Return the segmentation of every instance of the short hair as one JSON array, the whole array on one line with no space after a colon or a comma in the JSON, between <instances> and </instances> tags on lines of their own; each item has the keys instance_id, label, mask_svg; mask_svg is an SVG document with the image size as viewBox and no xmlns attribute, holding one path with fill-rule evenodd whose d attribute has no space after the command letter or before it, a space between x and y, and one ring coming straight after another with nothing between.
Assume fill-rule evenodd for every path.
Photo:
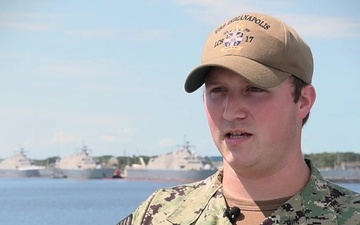
<instances>
[{"instance_id":1,"label":"short hair","mask_svg":"<svg viewBox=\"0 0 360 225\"><path fill-rule=\"evenodd\" d=\"M291 79L294 89L293 95L294 99L294 103L297 103L300 99L303 86L304 87L308 85L308 84L299 78L293 75L290 77L293 79ZM304 117L304 118L302 122L302 126L304 126L308 120L310 112Z\"/></svg>"}]
</instances>

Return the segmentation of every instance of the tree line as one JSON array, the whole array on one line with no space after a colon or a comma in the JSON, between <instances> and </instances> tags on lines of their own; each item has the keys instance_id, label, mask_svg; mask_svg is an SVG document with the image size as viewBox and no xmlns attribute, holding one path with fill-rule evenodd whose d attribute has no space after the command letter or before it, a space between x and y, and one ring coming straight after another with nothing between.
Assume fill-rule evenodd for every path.
<instances>
[{"instance_id":1,"label":"tree line","mask_svg":"<svg viewBox=\"0 0 360 225\"><path fill-rule=\"evenodd\" d=\"M314 164L315 165L319 168L335 167L340 165L342 163L355 163L359 162L360 164L360 154L358 153L350 152L346 152L328 153L323 153L304 154L304 158L308 158L312 160Z\"/></svg>"}]
</instances>

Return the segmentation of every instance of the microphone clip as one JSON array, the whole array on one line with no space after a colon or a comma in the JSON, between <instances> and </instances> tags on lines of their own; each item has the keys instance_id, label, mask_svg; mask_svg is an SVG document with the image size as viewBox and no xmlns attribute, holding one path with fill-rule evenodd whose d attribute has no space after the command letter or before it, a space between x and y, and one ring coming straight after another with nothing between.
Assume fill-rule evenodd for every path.
<instances>
[{"instance_id":1,"label":"microphone clip","mask_svg":"<svg viewBox=\"0 0 360 225\"><path fill-rule=\"evenodd\" d=\"M232 207L230 208L225 208L224 210L223 217L227 217L231 223L237 222L236 221L236 219L240 216L241 212L240 208L236 207Z\"/></svg>"}]
</instances>

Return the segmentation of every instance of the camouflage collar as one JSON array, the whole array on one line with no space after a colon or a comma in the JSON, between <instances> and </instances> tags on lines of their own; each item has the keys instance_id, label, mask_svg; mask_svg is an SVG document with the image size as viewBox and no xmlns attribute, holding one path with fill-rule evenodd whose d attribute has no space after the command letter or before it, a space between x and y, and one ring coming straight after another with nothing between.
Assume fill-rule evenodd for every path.
<instances>
[{"instance_id":1,"label":"camouflage collar","mask_svg":"<svg viewBox=\"0 0 360 225\"><path fill-rule=\"evenodd\" d=\"M306 186L276 210L263 224L322 224L333 225L337 224L340 205L345 204L350 200L354 193L346 189L340 187L324 179L310 160L305 160L311 169L311 175L309 181ZM222 170L219 170L217 173L202 181L186 185L185 186L191 190L183 201L180 201L173 207L177 209L167 217L167 220L173 224L192 224L200 218L213 218L212 221L217 221L217 224L230 224L222 215L226 204L222 191Z\"/></svg>"},{"instance_id":2,"label":"camouflage collar","mask_svg":"<svg viewBox=\"0 0 360 225\"><path fill-rule=\"evenodd\" d=\"M215 174L202 181L193 183L185 186L192 186L193 191L188 195L184 201L180 203L175 211L168 217L168 221L169 221L173 224L191 224L197 220L200 215L205 209L207 207L209 207L209 201L215 198L218 202L215 212L221 212L221 218L223 212L222 210L226 207L226 203L223 196L221 191L222 187L222 170L218 170Z\"/></svg>"},{"instance_id":3,"label":"camouflage collar","mask_svg":"<svg viewBox=\"0 0 360 225\"><path fill-rule=\"evenodd\" d=\"M331 183L323 178L319 171L309 159L305 160L311 170L311 176L306 186L276 210L263 224L316 224L337 225L336 211L336 207L339 195L347 195L344 193L334 193L342 189L338 186Z\"/></svg>"}]
</instances>

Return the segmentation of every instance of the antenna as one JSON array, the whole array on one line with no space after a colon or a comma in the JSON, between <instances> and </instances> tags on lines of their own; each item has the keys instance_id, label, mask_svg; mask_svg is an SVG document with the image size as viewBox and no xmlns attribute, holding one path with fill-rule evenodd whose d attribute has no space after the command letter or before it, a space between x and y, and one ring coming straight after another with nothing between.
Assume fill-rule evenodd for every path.
<instances>
[{"instance_id":1,"label":"antenna","mask_svg":"<svg viewBox=\"0 0 360 225\"><path fill-rule=\"evenodd\" d=\"M184 139L183 145L179 145L177 146L184 148L182 149L190 150L190 147L196 147L194 145L190 145L190 143L191 142L187 141L186 136L185 134Z\"/></svg>"}]
</instances>

